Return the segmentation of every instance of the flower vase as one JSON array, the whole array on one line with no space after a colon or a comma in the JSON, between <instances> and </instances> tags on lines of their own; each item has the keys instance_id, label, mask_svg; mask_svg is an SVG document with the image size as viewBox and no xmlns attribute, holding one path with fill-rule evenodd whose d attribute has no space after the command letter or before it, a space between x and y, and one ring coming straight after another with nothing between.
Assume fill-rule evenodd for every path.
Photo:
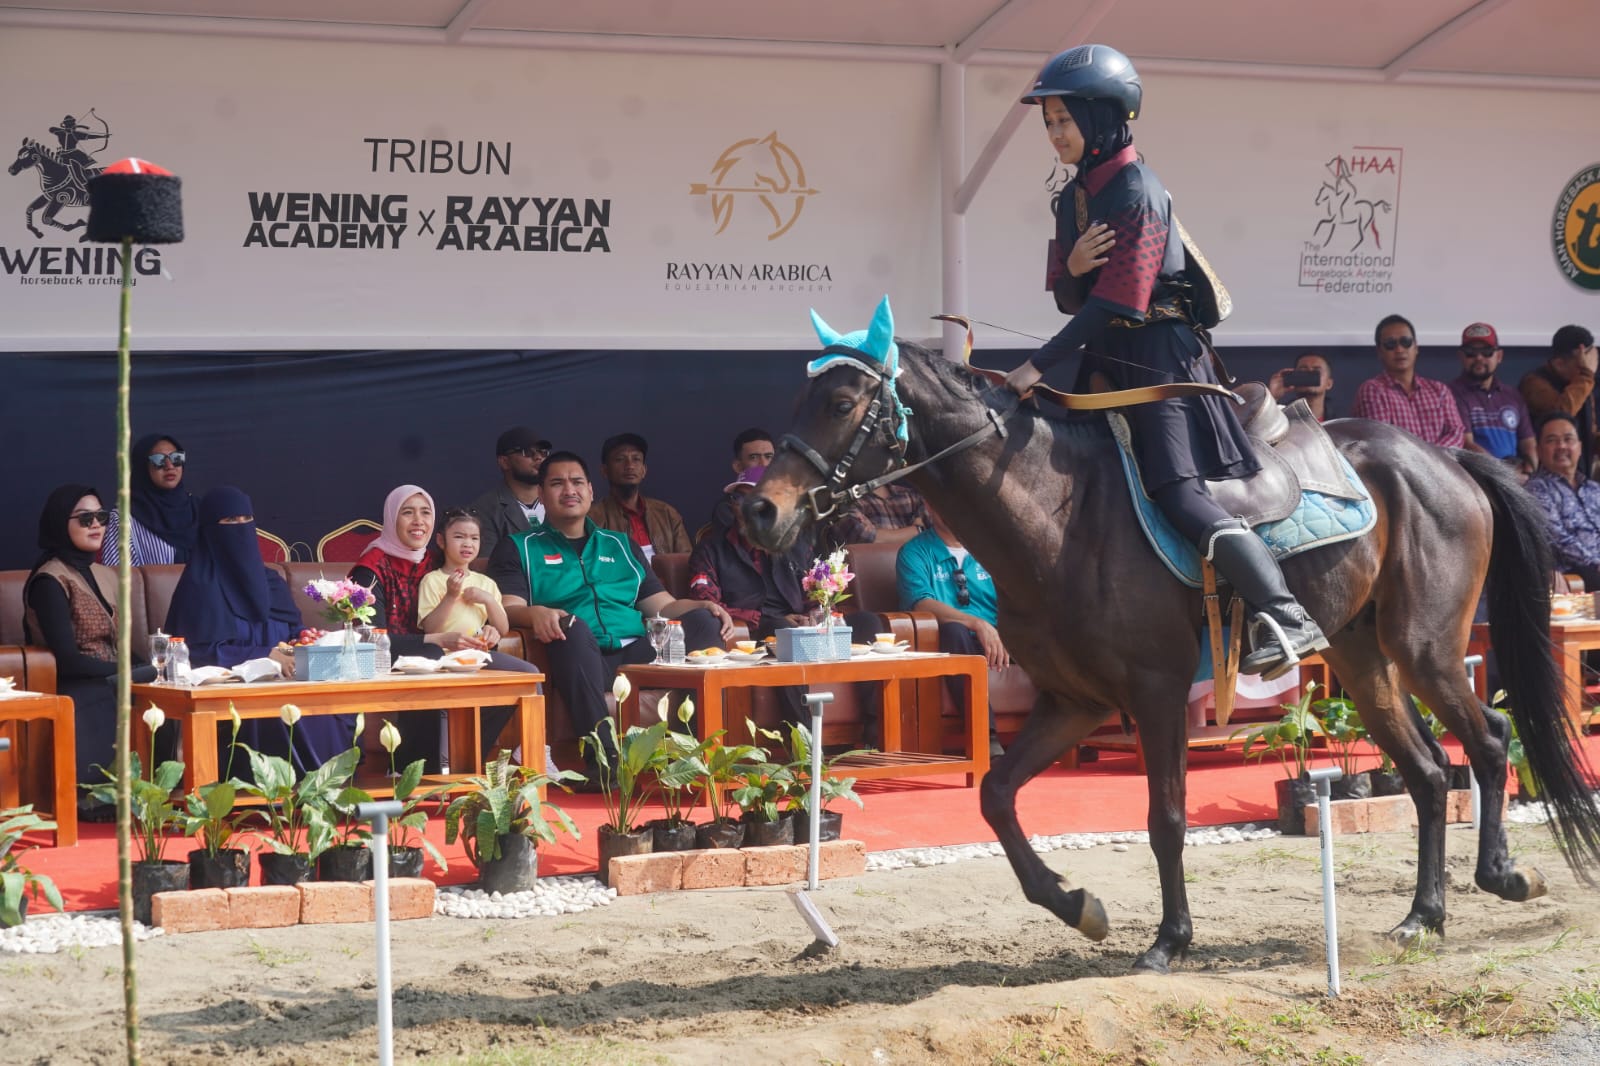
<instances>
[{"instance_id":1,"label":"flower vase","mask_svg":"<svg viewBox=\"0 0 1600 1066\"><path fill-rule=\"evenodd\" d=\"M358 641L353 623L348 621L344 623L344 638L338 661L338 678L342 681L353 681L359 679L359 670L357 662L357 653Z\"/></svg>"}]
</instances>

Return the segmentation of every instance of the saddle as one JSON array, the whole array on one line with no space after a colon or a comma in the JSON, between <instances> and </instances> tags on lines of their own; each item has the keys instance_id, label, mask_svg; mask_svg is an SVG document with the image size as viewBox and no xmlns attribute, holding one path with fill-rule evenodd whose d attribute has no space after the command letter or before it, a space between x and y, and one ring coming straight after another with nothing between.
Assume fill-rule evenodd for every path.
<instances>
[{"instance_id":1,"label":"saddle","mask_svg":"<svg viewBox=\"0 0 1600 1066\"><path fill-rule=\"evenodd\" d=\"M1368 498L1320 423L1302 399L1281 407L1260 382L1245 382L1234 390L1246 401L1238 415L1262 469L1248 478L1209 482L1207 488L1225 512L1242 517L1252 527L1287 519L1299 509L1304 491L1357 502Z\"/></svg>"}]
</instances>

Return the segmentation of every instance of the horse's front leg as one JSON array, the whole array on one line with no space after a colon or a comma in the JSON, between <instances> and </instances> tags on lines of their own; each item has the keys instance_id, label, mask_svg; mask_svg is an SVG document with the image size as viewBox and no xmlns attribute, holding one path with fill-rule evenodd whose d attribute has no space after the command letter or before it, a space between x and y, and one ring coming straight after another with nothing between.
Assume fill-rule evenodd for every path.
<instances>
[{"instance_id":1,"label":"horse's front leg","mask_svg":"<svg viewBox=\"0 0 1600 1066\"><path fill-rule=\"evenodd\" d=\"M1105 912L1099 900L1083 889L1065 889L1063 878L1048 867L1030 845L1016 815L1016 796L1020 788L1086 737L1104 717L1104 713L1065 704L1049 694L1041 693L1020 734L985 776L979 789L982 812L1008 857L1028 901L1044 907L1092 940L1103 940L1109 931Z\"/></svg>"},{"instance_id":2,"label":"horse's front leg","mask_svg":"<svg viewBox=\"0 0 1600 1066\"><path fill-rule=\"evenodd\" d=\"M44 233L34 225L34 214L39 208L54 206L48 197L40 196L29 204L25 211L25 223L27 228L35 237L43 239Z\"/></svg>"},{"instance_id":3,"label":"horse's front leg","mask_svg":"<svg viewBox=\"0 0 1600 1066\"><path fill-rule=\"evenodd\" d=\"M1192 939L1192 924L1183 875L1183 852L1186 830L1186 794L1187 722L1181 697L1175 703L1169 698L1136 706L1160 708L1154 715L1146 713L1136 722L1146 763L1149 799L1148 826L1151 848L1157 860L1162 898L1162 918L1154 944L1134 963L1134 970L1166 974L1174 957L1185 955Z\"/></svg>"}]
</instances>

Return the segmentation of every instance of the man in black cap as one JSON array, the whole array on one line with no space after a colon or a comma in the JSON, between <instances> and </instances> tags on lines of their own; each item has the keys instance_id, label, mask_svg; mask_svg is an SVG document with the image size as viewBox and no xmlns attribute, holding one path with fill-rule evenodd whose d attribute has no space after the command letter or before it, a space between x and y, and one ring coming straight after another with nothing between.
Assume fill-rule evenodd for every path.
<instances>
[{"instance_id":1,"label":"man in black cap","mask_svg":"<svg viewBox=\"0 0 1600 1066\"><path fill-rule=\"evenodd\" d=\"M610 437L602 445L602 469L610 487L610 495L594 503L591 516L600 527L629 535L643 550L648 561L656 553L689 553L693 546L679 512L665 502L644 497L640 489L647 472L646 459L648 444L642 436L629 432Z\"/></svg>"},{"instance_id":2,"label":"man in black cap","mask_svg":"<svg viewBox=\"0 0 1600 1066\"><path fill-rule=\"evenodd\" d=\"M539 467L551 450L551 442L541 438L531 428L520 426L504 431L497 440L496 453L503 483L476 499L471 506L480 519L481 541L479 558L488 559L498 541L544 520L544 509L540 499Z\"/></svg>"}]
</instances>

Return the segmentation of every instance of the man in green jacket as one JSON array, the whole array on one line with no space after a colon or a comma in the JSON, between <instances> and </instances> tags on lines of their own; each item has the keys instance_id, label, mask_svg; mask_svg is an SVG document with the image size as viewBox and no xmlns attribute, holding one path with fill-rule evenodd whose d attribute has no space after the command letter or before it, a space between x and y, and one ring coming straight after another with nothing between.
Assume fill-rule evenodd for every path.
<instances>
[{"instance_id":1,"label":"man in green jacket","mask_svg":"<svg viewBox=\"0 0 1600 1066\"><path fill-rule=\"evenodd\" d=\"M620 665L652 661L655 651L644 637L646 615L681 619L687 651L723 646L735 628L731 618L719 604L675 598L664 589L639 548L627 535L598 527L589 515L594 493L586 462L573 452L557 451L548 456L540 470L540 490L546 521L501 541L491 557L488 574L500 588L510 624L528 629L547 648L550 684L566 705L577 735L586 736L609 714L605 698Z\"/></svg>"}]
</instances>

